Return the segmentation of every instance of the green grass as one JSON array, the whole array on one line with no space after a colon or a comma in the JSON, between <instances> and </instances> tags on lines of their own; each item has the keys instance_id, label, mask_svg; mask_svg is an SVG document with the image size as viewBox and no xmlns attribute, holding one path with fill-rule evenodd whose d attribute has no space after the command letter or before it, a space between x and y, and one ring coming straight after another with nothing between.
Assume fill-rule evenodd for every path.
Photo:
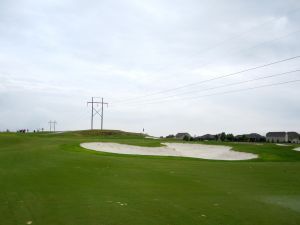
<instances>
[{"instance_id":1,"label":"green grass","mask_svg":"<svg viewBox=\"0 0 300 225\"><path fill-rule=\"evenodd\" d=\"M229 162L204 160L188 158L139 156L121 155L91 151L80 148L79 142L104 141L146 146L160 146L164 140L157 140L145 139L143 135L126 133L118 131L95 132L82 131L57 134L42 133L28 134L0 133L0 225L25 224L31 220L32 224L49 225L75 225L79 224L98 225L189 225L197 224L210 225L296 225L300 224L300 153L292 150L295 146L287 147L281 147L274 144L265 144L261 146L246 144L224 143L231 146L236 150L259 154L260 158L254 160Z\"/></svg>"}]
</instances>

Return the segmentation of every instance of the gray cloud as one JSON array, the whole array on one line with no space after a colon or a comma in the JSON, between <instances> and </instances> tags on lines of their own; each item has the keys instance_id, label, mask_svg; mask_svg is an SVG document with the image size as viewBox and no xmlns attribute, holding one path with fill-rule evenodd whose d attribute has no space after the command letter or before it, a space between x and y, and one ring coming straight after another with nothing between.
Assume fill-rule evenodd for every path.
<instances>
[{"instance_id":1,"label":"gray cloud","mask_svg":"<svg viewBox=\"0 0 300 225\"><path fill-rule=\"evenodd\" d=\"M149 133L160 135L186 130L194 134L225 131L237 133L255 131L264 133L270 130L299 130L299 84L292 84L191 100L182 100L191 97L279 82L300 78L298 73L239 86L204 92L200 91L206 88L278 73L299 68L299 59L232 77L160 95L145 97L129 104L122 104L118 101L176 87L289 57L299 54L300 20L300 4L298 0L230 1L198 1L194 0L182 1L140 1L136 0L116 1L43 1L29 0L5 1L0 2L0 106L0 130L9 129L46 127L49 119L57 119L60 129L86 129L89 125L89 110L86 106L86 102L92 96L104 96L111 104L107 110L105 125L109 128L138 131L145 127ZM171 95L180 94L194 89L192 94L176 96L175 100L154 104L144 104Z\"/></svg>"}]
</instances>

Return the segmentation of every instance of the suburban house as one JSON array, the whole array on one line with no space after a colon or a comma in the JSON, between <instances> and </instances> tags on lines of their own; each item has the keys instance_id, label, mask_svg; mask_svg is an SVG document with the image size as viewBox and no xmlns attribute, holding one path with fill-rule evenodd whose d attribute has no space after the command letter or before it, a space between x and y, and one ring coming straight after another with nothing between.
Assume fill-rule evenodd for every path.
<instances>
[{"instance_id":1,"label":"suburban house","mask_svg":"<svg viewBox=\"0 0 300 225\"><path fill-rule=\"evenodd\" d=\"M288 141L287 137L287 133L285 132L268 132L266 135L266 141L269 142L286 142Z\"/></svg>"},{"instance_id":2,"label":"suburban house","mask_svg":"<svg viewBox=\"0 0 300 225\"><path fill-rule=\"evenodd\" d=\"M250 142L256 142L265 141L265 138L259 134L255 133L250 133L252 134L246 134L247 139L248 138Z\"/></svg>"},{"instance_id":3,"label":"suburban house","mask_svg":"<svg viewBox=\"0 0 300 225\"><path fill-rule=\"evenodd\" d=\"M205 135L197 137L197 139L202 140L216 140L216 135L206 134Z\"/></svg>"},{"instance_id":4,"label":"suburban house","mask_svg":"<svg viewBox=\"0 0 300 225\"><path fill-rule=\"evenodd\" d=\"M265 141L265 137L260 135L261 134L254 133L249 134L237 135L235 137L235 141L240 141L244 142L242 141L255 142L260 142Z\"/></svg>"},{"instance_id":5,"label":"suburban house","mask_svg":"<svg viewBox=\"0 0 300 225\"><path fill-rule=\"evenodd\" d=\"M185 137L189 138L193 137L188 133L177 133L175 137L177 139L182 139L182 141Z\"/></svg>"},{"instance_id":6,"label":"suburban house","mask_svg":"<svg viewBox=\"0 0 300 225\"><path fill-rule=\"evenodd\" d=\"M296 143L300 143L300 138L298 133L296 132L268 132L266 136L266 141L269 142L285 142Z\"/></svg>"},{"instance_id":7,"label":"suburban house","mask_svg":"<svg viewBox=\"0 0 300 225\"><path fill-rule=\"evenodd\" d=\"M287 137L288 135L287 139L288 137L288 142L293 143L300 143L300 135L296 132L287 132Z\"/></svg>"}]
</instances>

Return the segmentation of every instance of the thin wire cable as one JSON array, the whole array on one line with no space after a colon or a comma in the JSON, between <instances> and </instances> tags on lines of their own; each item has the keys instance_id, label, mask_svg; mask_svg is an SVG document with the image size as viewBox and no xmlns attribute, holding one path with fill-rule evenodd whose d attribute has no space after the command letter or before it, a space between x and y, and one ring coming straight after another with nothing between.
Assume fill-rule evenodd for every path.
<instances>
[{"instance_id":1,"label":"thin wire cable","mask_svg":"<svg viewBox=\"0 0 300 225\"><path fill-rule=\"evenodd\" d=\"M267 87L276 86L292 83L300 82L300 79L296 80L293 80L282 82L275 83L269 84L253 87L240 89L224 92L217 93L213 94L198 96L191 98L189 99L197 99L199 98L212 96L224 94L228 94L233 93L246 91L258 89Z\"/></svg>"},{"instance_id":2,"label":"thin wire cable","mask_svg":"<svg viewBox=\"0 0 300 225\"><path fill-rule=\"evenodd\" d=\"M205 83L217 80L222 79L226 77L234 76L239 74L254 70L270 66L295 59L300 58L300 55L299 55L288 58L287 58L269 63L254 67L253 67L235 72L219 76L210 79L202 80L204 81L195 82L184 85L174 88L172 88L157 92L145 95L140 96L126 100L122 101L114 102L117 103L126 102L131 101L136 99L145 98L145 97L158 95L164 93L172 92L173 91L182 89L188 87L194 86Z\"/></svg>"},{"instance_id":3,"label":"thin wire cable","mask_svg":"<svg viewBox=\"0 0 300 225\"><path fill-rule=\"evenodd\" d=\"M252 28L231 38L227 39L230 40L235 39L248 33L254 29L255 28L262 26L271 22L275 21L278 18L274 18L273 20L267 21ZM251 49L263 44L284 38L300 31L300 30L297 30L297 31L289 33L289 34L279 37L276 38L269 41L266 41L254 46L253 46L248 49ZM162 92L154 92L152 95L152 93L145 95L127 99L118 101L116 101L116 103L125 102L140 98L149 96L154 95L160 94ZM214 46L210 47L207 49L208 51L223 43L223 42L227 42L226 38L224 41L222 41ZM286 13L288 14L292 14L300 10L300 8L296 8ZM208 63L203 64L202 63L201 68L208 65L212 64L213 62L212 63L208 62ZM239 52L243 52L243 50L241 51L237 51L237 53ZM204 52L206 52L205 50ZM201 58L203 58L202 56ZM167 89L166 91L168 91Z\"/></svg>"},{"instance_id":4,"label":"thin wire cable","mask_svg":"<svg viewBox=\"0 0 300 225\"><path fill-rule=\"evenodd\" d=\"M296 80L293 80L282 82L275 83L258 86L254 87L239 89L230 91L222 92L215 93L211 94L196 96L188 98L183 98L179 100L191 100L196 99L213 96L229 94L234 93L241 92L258 89L268 87L277 86L292 83L300 82L300 79ZM163 103L163 102L172 101L170 100L161 100L163 101L150 102L142 104L139 104L138 106L145 105ZM138 105L128 105L131 106L136 106ZM176 101L178 100L177 98Z\"/></svg>"},{"instance_id":5,"label":"thin wire cable","mask_svg":"<svg viewBox=\"0 0 300 225\"><path fill-rule=\"evenodd\" d=\"M232 55L234 56L236 55L240 55L241 53L248 52L248 51L256 48L260 46L266 45L276 41L278 41L300 32L300 29L294 31L289 33L282 36L277 37L270 40L264 41L260 43L254 45L248 48L242 49L237 51L233 51L228 54L228 53L222 56L221 58L225 58L223 57L228 56ZM208 61L208 62L201 64L199 68L204 68L210 65L216 64L215 63L215 61Z\"/></svg>"},{"instance_id":6,"label":"thin wire cable","mask_svg":"<svg viewBox=\"0 0 300 225\"><path fill-rule=\"evenodd\" d=\"M276 17L272 19L271 19L260 24L256 25L245 31L241 33L235 35L228 38L226 38L212 46L209 47L202 50L201 49L201 53L205 52L210 52L210 51L223 45L229 41L231 41L239 38L242 37L247 34L254 30L267 24L277 20L278 18ZM291 10L285 13L287 15L293 14L298 11L300 10L300 8L296 8L296 9ZM203 56L199 58L202 59L205 57ZM207 65L206 63L202 65L204 66L203 67ZM159 72L163 71L164 70L159 70ZM208 63L208 65L210 64L212 63ZM187 64L184 65L187 66Z\"/></svg>"},{"instance_id":7,"label":"thin wire cable","mask_svg":"<svg viewBox=\"0 0 300 225\"><path fill-rule=\"evenodd\" d=\"M180 97L180 96L189 94L196 93L213 90L228 87L243 84L255 81L272 78L282 76L293 73L300 72L300 69L296 69L298 70L286 71L288 72L279 73L271 75L260 77L244 81L236 82L218 86L207 88L199 90L188 91L177 94L166 96L162 98L148 99L149 102L153 101L165 99L168 99L176 97ZM132 103L133 104L137 104L142 101L145 101L143 100L139 100ZM131 104L130 102L129 104Z\"/></svg>"}]
</instances>

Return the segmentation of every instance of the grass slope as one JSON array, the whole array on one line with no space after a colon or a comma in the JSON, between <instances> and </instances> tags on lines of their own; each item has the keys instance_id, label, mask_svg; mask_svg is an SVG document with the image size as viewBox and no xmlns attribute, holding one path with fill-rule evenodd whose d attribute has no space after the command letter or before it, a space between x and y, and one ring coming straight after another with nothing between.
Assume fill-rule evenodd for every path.
<instances>
[{"instance_id":1,"label":"grass slope","mask_svg":"<svg viewBox=\"0 0 300 225\"><path fill-rule=\"evenodd\" d=\"M285 225L300 224L300 152L293 151L291 147L282 147L271 144L260 146L248 144L239 144L227 143L236 150L259 154L261 158L255 160L231 162L205 160L186 158L119 155L85 150L79 147L80 142L105 141L147 146L161 146L160 140L145 139L142 135L115 131L99 132L80 131L57 134L42 133L34 134L0 134L0 224L6 225L25 224L31 220L32 224L51 225L75 225L79 224L98 225L189 225L197 224L210 225L247 225L260 224Z\"/></svg>"}]
</instances>

